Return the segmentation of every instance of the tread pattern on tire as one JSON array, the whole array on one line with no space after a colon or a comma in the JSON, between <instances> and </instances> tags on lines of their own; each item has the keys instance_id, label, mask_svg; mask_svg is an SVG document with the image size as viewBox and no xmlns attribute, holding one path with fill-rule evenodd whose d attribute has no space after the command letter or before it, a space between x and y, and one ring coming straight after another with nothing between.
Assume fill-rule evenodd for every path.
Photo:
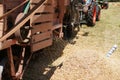
<instances>
[{"instance_id":1,"label":"tread pattern on tire","mask_svg":"<svg viewBox=\"0 0 120 80\"><path fill-rule=\"evenodd\" d=\"M100 21L100 17L101 11L100 6L96 5L96 21Z\"/></svg>"},{"instance_id":2,"label":"tread pattern on tire","mask_svg":"<svg viewBox=\"0 0 120 80\"><path fill-rule=\"evenodd\" d=\"M88 12L86 17L87 25L90 26L94 26L95 25L95 21L94 23L93 20L94 14L93 16L94 11L95 10L93 10L96 6L95 2L92 2L91 6L89 7Z\"/></svg>"}]
</instances>

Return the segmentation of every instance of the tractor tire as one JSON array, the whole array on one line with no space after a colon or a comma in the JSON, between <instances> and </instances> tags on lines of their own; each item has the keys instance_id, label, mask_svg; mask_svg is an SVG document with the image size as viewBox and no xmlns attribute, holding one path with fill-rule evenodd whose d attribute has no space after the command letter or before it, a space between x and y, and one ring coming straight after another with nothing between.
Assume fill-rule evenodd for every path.
<instances>
[{"instance_id":1,"label":"tractor tire","mask_svg":"<svg viewBox=\"0 0 120 80\"><path fill-rule=\"evenodd\" d=\"M86 16L87 25L90 26L94 26L96 22L96 4L93 2L89 8L87 13Z\"/></svg>"},{"instance_id":2,"label":"tractor tire","mask_svg":"<svg viewBox=\"0 0 120 80\"><path fill-rule=\"evenodd\" d=\"M101 11L100 6L97 5L96 8L96 21L100 21L100 19Z\"/></svg>"},{"instance_id":3,"label":"tractor tire","mask_svg":"<svg viewBox=\"0 0 120 80\"><path fill-rule=\"evenodd\" d=\"M71 1L70 5L68 5L66 9L66 14L65 12L63 20L63 24L65 27L63 29L64 35L67 39L71 39L73 36L75 31L73 30L77 28L77 32L78 31L81 29L79 28L80 22L79 15L79 11L77 10L75 4L76 6L78 2L76 1L78 0L74 0L72 1Z\"/></svg>"},{"instance_id":4,"label":"tractor tire","mask_svg":"<svg viewBox=\"0 0 120 80\"><path fill-rule=\"evenodd\" d=\"M68 39L72 36L73 32L73 28L72 27L74 26L71 25L72 19L71 12L72 12L71 8L70 4L68 7L67 5L66 12L64 15L63 22L64 27L63 28L64 36L67 40Z\"/></svg>"}]
</instances>

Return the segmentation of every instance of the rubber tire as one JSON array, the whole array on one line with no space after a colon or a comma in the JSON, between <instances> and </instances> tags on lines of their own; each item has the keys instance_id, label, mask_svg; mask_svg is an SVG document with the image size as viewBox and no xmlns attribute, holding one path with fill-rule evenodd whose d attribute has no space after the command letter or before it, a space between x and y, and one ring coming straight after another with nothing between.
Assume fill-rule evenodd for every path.
<instances>
[{"instance_id":1,"label":"rubber tire","mask_svg":"<svg viewBox=\"0 0 120 80\"><path fill-rule=\"evenodd\" d=\"M66 27L63 27L64 37L66 39L68 39L72 36L73 32L73 27L72 29L73 26L71 24L72 20L71 11L71 5L68 5L66 9L66 13L64 14L63 23L63 25Z\"/></svg>"},{"instance_id":2,"label":"rubber tire","mask_svg":"<svg viewBox=\"0 0 120 80\"><path fill-rule=\"evenodd\" d=\"M96 8L96 21L100 21L101 10L100 6L97 5Z\"/></svg>"},{"instance_id":3,"label":"rubber tire","mask_svg":"<svg viewBox=\"0 0 120 80\"><path fill-rule=\"evenodd\" d=\"M86 18L87 24L89 26L94 26L96 22L96 6L95 2L92 2L92 3L88 10Z\"/></svg>"},{"instance_id":4,"label":"rubber tire","mask_svg":"<svg viewBox=\"0 0 120 80\"><path fill-rule=\"evenodd\" d=\"M80 23L79 18L79 12L76 8L75 5L78 3L77 0L74 0L74 1L69 4L71 5L68 5L66 9L66 13L64 15L63 21L63 25L67 26L64 28L63 28L65 36L65 37L69 39L73 37L74 33L74 27L78 26L78 32L80 30L79 27ZM73 23L73 24L72 25L72 23Z\"/></svg>"}]
</instances>

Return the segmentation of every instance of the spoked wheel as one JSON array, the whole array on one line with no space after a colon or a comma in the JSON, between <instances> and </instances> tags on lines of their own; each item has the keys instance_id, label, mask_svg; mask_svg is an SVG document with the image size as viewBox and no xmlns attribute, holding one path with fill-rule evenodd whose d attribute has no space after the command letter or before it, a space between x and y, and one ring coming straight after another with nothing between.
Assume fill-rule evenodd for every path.
<instances>
[{"instance_id":1,"label":"spoked wheel","mask_svg":"<svg viewBox=\"0 0 120 80\"><path fill-rule=\"evenodd\" d=\"M96 7L95 3L91 3L93 4L91 5L89 10L88 11L88 15L87 13L86 18L88 26L94 26L96 22Z\"/></svg>"},{"instance_id":2,"label":"spoked wheel","mask_svg":"<svg viewBox=\"0 0 120 80\"><path fill-rule=\"evenodd\" d=\"M15 36L19 43L28 43L29 42L30 32L29 20L25 25L15 32ZM17 16L15 23L16 24L25 16L23 15L25 14L21 13Z\"/></svg>"}]
</instances>

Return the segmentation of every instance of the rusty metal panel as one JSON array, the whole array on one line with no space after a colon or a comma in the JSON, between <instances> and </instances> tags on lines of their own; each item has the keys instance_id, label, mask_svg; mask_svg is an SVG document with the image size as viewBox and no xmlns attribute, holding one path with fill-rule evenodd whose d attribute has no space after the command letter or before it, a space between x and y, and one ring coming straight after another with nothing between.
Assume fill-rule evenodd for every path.
<instances>
[{"instance_id":1,"label":"rusty metal panel","mask_svg":"<svg viewBox=\"0 0 120 80\"><path fill-rule=\"evenodd\" d=\"M52 38L49 39L38 43L36 43L32 44L31 48L32 52L34 52L44 48L49 46L52 45Z\"/></svg>"},{"instance_id":2,"label":"rusty metal panel","mask_svg":"<svg viewBox=\"0 0 120 80\"><path fill-rule=\"evenodd\" d=\"M37 34L33 36L32 37L32 43L35 43L49 38L52 38L52 31L48 31L46 32L42 32L44 33Z\"/></svg>"}]
</instances>

